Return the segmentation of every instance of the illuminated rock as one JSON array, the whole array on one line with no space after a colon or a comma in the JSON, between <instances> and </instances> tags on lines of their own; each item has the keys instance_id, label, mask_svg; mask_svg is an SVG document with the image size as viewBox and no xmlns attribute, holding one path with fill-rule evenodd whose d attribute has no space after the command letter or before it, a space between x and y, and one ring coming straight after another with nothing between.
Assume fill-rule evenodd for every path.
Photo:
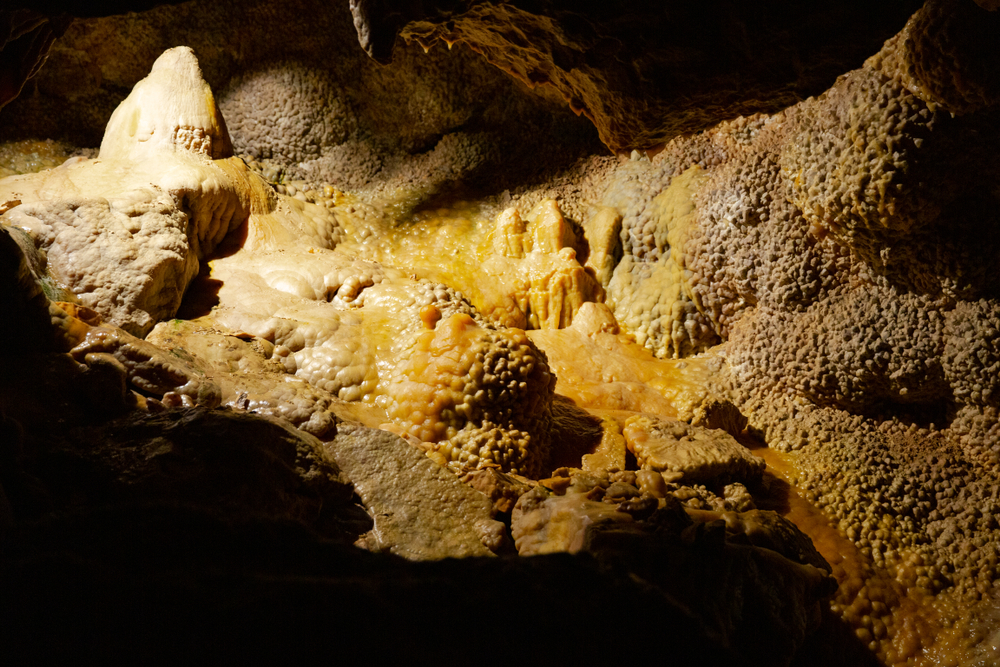
<instances>
[{"instance_id":1,"label":"illuminated rock","mask_svg":"<svg viewBox=\"0 0 1000 667\"><path fill-rule=\"evenodd\" d=\"M451 473L393 434L347 426L326 447L338 464L354 482L356 491L374 518L373 530L365 538L368 548L374 551L385 550L412 560L422 560L452 557L486 556L503 548L507 538L504 525L493 519L493 505L483 494L463 484Z\"/></svg>"},{"instance_id":2,"label":"illuminated rock","mask_svg":"<svg viewBox=\"0 0 1000 667\"><path fill-rule=\"evenodd\" d=\"M44 175L17 177L0 185L4 222L31 228L4 245L11 311L26 329L14 335L8 378L36 367L65 386L51 398L68 420L99 417L144 402L149 409L212 398L211 384L227 406L279 416L322 438L337 438L344 419L384 426L431 455L422 468L440 463L495 491L506 468L554 490L549 514L518 535L574 550L590 520L624 536L670 501L705 515L688 536L727 546L763 534L787 562L808 551L760 513L731 521L722 514L778 506L811 535L841 583L831 608L881 661L899 665L926 655L954 662L971 643L986 651L997 578L998 331L996 81L989 37L998 20L969 1L931 0L881 52L823 93L775 114L738 118L644 154L561 159L555 133L520 149L490 140L477 122L519 124L510 100L484 100L412 131L405 160L373 139L358 154L363 165L342 181L268 184L233 159L210 160L224 128L211 112L148 134L137 114L134 138L112 132L100 164L77 159ZM172 304L186 285L204 306L196 324L163 321L145 342L43 303L64 286L136 334L177 309L143 300L143 283ZM322 115L336 77L313 67L304 79L286 71L304 113L290 113L294 133ZM345 135L339 130L278 151L279 131L269 146L283 160L330 159L330 172L287 164L296 174L337 174L343 163L326 149ZM444 69L392 92L412 101L395 119L432 115L457 87L434 88ZM765 584L812 595L830 579L776 560L779 576ZM3 398L19 419L55 385L40 379L18 404L9 388ZM393 541L425 540L428 528L402 522ZM91 278L121 304L111 306L81 287ZM769 472L734 440L760 444ZM746 564L773 558L743 544ZM510 484L498 499L507 506L524 486ZM250 165L276 179L286 165ZM165 64L139 92L160 87ZM464 536L478 553L484 537L473 530ZM71 349L90 334L74 356L35 349ZM746 590L736 576L717 592ZM180 53L164 60L191 74ZM112 266L104 275L98 259L106 247ZM282 62L269 53L253 53L257 63ZM113 127L129 129L127 104ZM127 241L134 220L143 243ZM434 53L423 64L438 68L444 58ZM92 248L77 243L99 230ZM163 104L175 117L189 107ZM265 115L285 100L266 100ZM424 85L428 98L405 94ZM712 561L723 580L727 562ZM801 616L789 638L805 631ZM310 94L305 81L326 84Z\"/></svg>"},{"instance_id":3,"label":"illuminated rock","mask_svg":"<svg viewBox=\"0 0 1000 667\"><path fill-rule=\"evenodd\" d=\"M754 456L727 433L720 430L695 427L676 420L641 416L630 418L622 431L630 451L634 453L640 468L654 471L680 473L681 479L688 483L705 483L758 482L765 466L764 461Z\"/></svg>"},{"instance_id":4,"label":"illuminated rock","mask_svg":"<svg viewBox=\"0 0 1000 667\"><path fill-rule=\"evenodd\" d=\"M47 253L49 270L90 308L134 334L145 335L159 319L174 316L187 286L197 273L200 262L249 214L249 201L227 172L244 168L238 159L225 166L212 160L232 155L225 127L191 50L180 46L165 53L110 121L98 160L72 159L52 170L4 179L0 184L0 200L21 202L15 206L5 205L4 222L27 230L39 248Z\"/></svg>"}]
</instances>

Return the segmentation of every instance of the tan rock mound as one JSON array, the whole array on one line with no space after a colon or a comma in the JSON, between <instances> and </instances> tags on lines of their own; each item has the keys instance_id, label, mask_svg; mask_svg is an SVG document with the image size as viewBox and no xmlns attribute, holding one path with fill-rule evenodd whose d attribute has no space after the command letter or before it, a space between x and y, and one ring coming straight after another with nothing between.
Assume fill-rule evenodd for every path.
<instances>
[{"instance_id":1,"label":"tan rock mound","mask_svg":"<svg viewBox=\"0 0 1000 667\"><path fill-rule=\"evenodd\" d=\"M754 456L725 431L692 426L681 421L657 417L637 416L629 419L623 430L627 445L633 453L642 469L680 473L685 481L691 483L705 483L754 482L760 479L765 467L764 461Z\"/></svg>"}]
</instances>

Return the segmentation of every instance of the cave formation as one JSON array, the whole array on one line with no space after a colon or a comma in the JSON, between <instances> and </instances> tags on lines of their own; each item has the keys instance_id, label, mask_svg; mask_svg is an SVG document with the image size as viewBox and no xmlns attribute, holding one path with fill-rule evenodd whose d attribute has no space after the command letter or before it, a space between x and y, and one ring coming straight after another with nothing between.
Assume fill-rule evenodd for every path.
<instances>
[{"instance_id":1,"label":"cave formation","mask_svg":"<svg viewBox=\"0 0 1000 667\"><path fill-rule=\"evenodd\" d=\"M681 664L816 665L992 664L1000 658L1000 222L999 13L991 0L867 3L705 3L423 2L136 2L96 12L42 1L0 11L0 233L8 357L0 370L0 591L4 654L22 658L173 659L312 655L495 661L612 658L647 648Z\"/></svg>"}]
</instances>

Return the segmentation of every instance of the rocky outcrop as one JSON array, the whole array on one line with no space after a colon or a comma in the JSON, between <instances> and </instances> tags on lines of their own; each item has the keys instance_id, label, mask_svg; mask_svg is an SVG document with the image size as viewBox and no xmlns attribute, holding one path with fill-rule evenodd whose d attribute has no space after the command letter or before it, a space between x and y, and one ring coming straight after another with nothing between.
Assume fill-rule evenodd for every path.
<instances>
[{"instance_id":1,"label":"rocky outcrop","mask_svg":"<svg viewBox=\"0 0 1000 667\"><path fill-rule=\"evenodd\" d=\"M48 256L48 270L86 305L133 334L144 336L160 319L175 315L188 284L198 272L199 264L249 214L250 200L225 170L211 161L232 156L226 129L191 49L182 47L166 52L110 120L98 160L70 159L57 169L5 179L0 189L5 224L19 226L29 233L35 245ZM229 166L240 171L241 162Z\"/></svg>"},{"instance_id":2,"label":"rocky outcrop","mask_svg":"<svg viewBox=\"0 0 1000 667\"><path fill-rule=\"evenodd\" d=\"M333 458L354 482L355 490L373 517L374 525L363 544L372 551L387 551L415 561L453 557L487 556L504 548L507 537L503 524L494 520L492 503L481 493L463 484L443 467L431 461L418 450L391 433L342 425L337 436L325 446Z\"/></svg>"},{"instance_id":3,"label":"rocky outcrop","mask_svg":"<svg viewBox=\"0 0 1000 667\"><path fill-rule=\"evenodd\" d=\"M649 479L637 487L636 473L599 476L569 470L566 476L547 481L559 490L555 494L541 485L521 496L513 512L512 531L521 555L584 551L595 555L600 561L627 568L632 574L682 604L706 631L749 664L788 664L804 639L819 623L820 603L837 589L829 566L793 524L772 512L714 512L684 508L675 493L658 499L649 492Z\"/></svg>"},{"instance_id":4,"label":"rocky outcrop","mask_svg":"<svg viewBox=\"0 0 1000 667\"><path fill-rule=\"evenodd\" d=\"M530 85L552 88L576 113L585 115L595 124L603 142L614 151L648 148L736 116L778 110L825 88L843 71L857 66L919 6L917 2L901 4L890 9L852 2L793 9L783 2L766 2L748 6L695 5L681 2L633 3L626 7L554 1L535 3L498 3L454 0L432 3L400 1L353 0L351 7L361 46L377 61L390 62L397 36L429 46L436 42L465 43L493 64Z\"/></svg>"},{"instance_id":5,"label":"rocky outcrop","mask_svg":"<svg viewBox=\"0 0 1000 667\"><path fill-rule=\"evenodd\" d=\"M397 69L373 70L360 54L347 55L342 25L319 10L258 25L278 11L252 2L231 26L224 19L232 4L216 3L85 24L52 51L65 68L37 76L38 93L7 106L15 130L57 122L53 99L82 99L68 130L110 114L110 100L139 79L157 40L190 34L206 57L197 77L189 52L174 51L115 117L101 164L78 159L47 173L4 181L0 206L9 225L0 246L5 308L25 330L8 334L13 353L2 369L3 432L16 445L3 451L0 527L17 530L80 503L133 493L102 461L115 446L155 503L169 500L172 481L184 503L248 503L265 523L287 520L336 539L414 557L484 554L502 544L504 512L520 497L511 528L522 553L589 550L674 600L688 595L698 618L714 618L714 646L757 660L754 635L783 637L774 650L783 661L802 644L830 579L811 543L763 507L784 512L810 533L840 583L830 607L870 655L893 665L924 659L948 662L987 651L998 573L997 483L1000 430L997 282L997 83L991 37L999 17L967 0L931 0L873 57L820 94L771 115L744 116L627 159L597 155L578 125L461 48L420 54L422 39L461 37L531 80L575 94L607 93L586 109L609 136L652 137L644 114L659 102L625 108L631 73L604 82L589 39L632 21L620 7L588 38L580 7L540 20L553 5L457 3L408 17L403 3L356 4L361 30L378 43L377 11L400 11ZM156 470L149 431L133 438L133 421L173 434L167 415L199 415L220 399L234 410L278 416L334 444L377 528L371 532L341 498L326 519L302 480L338 479L336 471L281 461L272 479L251 469L247 478L268 488L257 500L215 478L198 457L174 442L179 469ZM162 119L134 103L175 68L198 94L199 106L167 96ZM239 69L226 97L243 134L234 149L256 154L248 165L228 156L224 122L205 93L210 79L221 91ZM189 284L188 323L162 322L146 341L134 336L166 316ZM283 127L284 100L245 101L284 87L295 104ZM139 298L146 277L170 305L154 308ZM766 2L726 25L773 20ZM531 30L480 35L499 18ZM349 418L400 432L406 440L342 423ZM647 59L629 57L640 76L659 56L650 48ZM178 472L221 493L195 494ZM476 496L439 463L490 493ZM177 28L192 24L210 26L210 40ZM674 96L665 124L692 98ZM39 452L55 441L53 475ZM678 59L700 37L672 43ZM611 60L644 43L641 30ZM694 590L674 574L700 571ZM113 328L75 298L132 331ZM240 49L219 46L238 33ZM717 84L707 63L698 76ZM195 403L191 412L156 411ZM119 443L107 423L130 435Z\"/></svg>"}]
</instances>

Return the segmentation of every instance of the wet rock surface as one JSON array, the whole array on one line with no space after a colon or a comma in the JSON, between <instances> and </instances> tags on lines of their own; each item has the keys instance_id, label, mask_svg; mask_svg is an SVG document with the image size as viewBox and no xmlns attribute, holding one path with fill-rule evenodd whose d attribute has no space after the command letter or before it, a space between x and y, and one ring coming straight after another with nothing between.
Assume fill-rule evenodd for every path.
<instances>
[{"instance_id":1,"label":"wet rock surface","mask_svg":"<svg viewBox=\"0 0 1000 667\"><path fill-rule=\"evenodd\" d=\"M684 607L692 641L733 661L838 664L979 664L995 650L998 471L996 205L998 90L991 37L1000 13L967 0L929 0L882 49L823 93L775 113L738 118L625 159L600 154L595 131L548 93L525 90L464 46L421 53L427 38L467 40L505 11L510 26L541 25L527 47L503 48L517 76L538 65L558 91L591 80L604 62L576 63L562 47L545 52L545 37L590 48L579 20L545 25L547 13L582 15L550 4L441 6L404 20L393 66L377 70L355 46L349 15L252 4L234 20L227 2L74 23L33 82L38 87L3 109L2 133L52 132L95 147L110 116L100 154L19 140L0 151L17 176L0 182L2 306L18 329L4 332L11 352L0 366L0 529L48 563L61 538L80 552L70 525L98 526L108 515L162 523L165 510L197 535L207 522L260 545L279 523L317 546L326 540L419 557L500 550L508 531L524 554L560 550L595 554L603 572L628 576ZM603 82L605 109L569 100L607 134L648 138L644 107L630 105L629 122L607 129L630 79ZM359 27L378 39L377 7L361 3ZM154 71L112 116L112 110L155 61ZM242 582L283 578L263 565ZM344 423L346 419L395 431L405 439ZM500 45L519 41L517 31L487 36ZM232 118L235 158L219 111ZM204 608L231 598L214 587ZM562 592L566 608L590 592ZM761 101L784 106L787 88ZM181 559L192 572L213 566ZM713 81L709 62L696 80Z\"/></svg>"}]
</instances>

